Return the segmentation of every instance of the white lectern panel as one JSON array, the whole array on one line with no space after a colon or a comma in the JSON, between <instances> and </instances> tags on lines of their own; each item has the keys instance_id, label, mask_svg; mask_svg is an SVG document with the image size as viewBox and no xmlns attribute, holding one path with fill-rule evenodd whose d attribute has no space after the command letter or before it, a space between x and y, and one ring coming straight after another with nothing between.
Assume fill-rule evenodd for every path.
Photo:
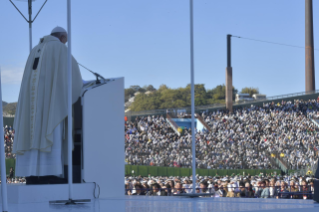
<instances>
[{"instance_id":1,"label":"white lectern panel","mask_svg":"<svg viewBox=\"0 0 319 212\"><path fill-rule=\"evenodd\" d=\"M124 78L119 78L90 90L84 93L83 102L83 175L83 179L86 182L96 182L100 187L100 198L113 197L124 197L124 156Z\"/></svg>"}]
</instances>

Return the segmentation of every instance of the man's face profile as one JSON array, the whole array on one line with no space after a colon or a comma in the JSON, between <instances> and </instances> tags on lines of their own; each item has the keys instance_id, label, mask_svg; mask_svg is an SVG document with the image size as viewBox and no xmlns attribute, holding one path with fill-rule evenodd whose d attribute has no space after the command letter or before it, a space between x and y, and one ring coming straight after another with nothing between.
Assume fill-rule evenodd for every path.
<instances>
[{"instance_id":1,"label":"man's face profile","mask_svg":"<svg viewBox=\"0 0 319 212\"><path fill-rule=\"evenodd\" d=\"M158 192L160 190L155 186L153 186L152 189L154 193Z\"/></svg>"},{"instance_id":2,"label":"man's face profile","mask_svg":"<svg viewBox=\"0 0 319 212\"><path fill-rule=\"evenodd\" d=\"M65 33L63 33L60 37L59 41L60 40L63 44L66 44L68 40L67 34Z\"/></svg>"}]
</instances>

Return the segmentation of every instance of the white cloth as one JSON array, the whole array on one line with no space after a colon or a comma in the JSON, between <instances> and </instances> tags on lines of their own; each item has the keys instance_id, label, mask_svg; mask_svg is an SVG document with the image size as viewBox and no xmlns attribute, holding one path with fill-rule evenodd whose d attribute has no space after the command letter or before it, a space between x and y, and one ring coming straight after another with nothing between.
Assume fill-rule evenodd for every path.
<instances>
[{"instance_id":1,"label":"white cloth","mask_svg":"<svg viewBox=\"0 0 319 212\"><path fill-rule=\"evenodd\" d=\"M67 117L68 111L68 95L67 88L68 90L67 47L54 36L46 36L40 39L40 43L31 51L25 69L21 85L20 93L14 122L15 136L12 153L23 154L27 151L34 149L44 152L50 152L53 144L53 130ZM82 79L78 64L72 56L72 102L75 103L81 94L82 85ZM36 65L37 57L39 63Z\"/></svg>"},{"instance_id":2,"label":"white cloth","mask_svg":"<svg viewBox=\"0 0 319 212\"><path fill-rule=\"evenodd\" d=\"M23 155L17 154L16 159L16 176L22 176L20 177L29 176L38 176L55 175L59 177L63 177L63 156L62 149L63 127L63 121L59 126L55 128L53 135L54 144L53 144L51 152L42 152L38 150L34 149L26 152Z\"/></svg>"}]
</instances>

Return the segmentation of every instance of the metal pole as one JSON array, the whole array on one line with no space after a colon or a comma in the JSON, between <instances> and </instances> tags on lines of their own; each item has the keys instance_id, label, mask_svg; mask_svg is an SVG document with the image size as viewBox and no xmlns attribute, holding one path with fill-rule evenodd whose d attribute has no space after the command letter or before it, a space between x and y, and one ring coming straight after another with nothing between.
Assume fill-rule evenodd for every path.
<instances>
[{"instance_id":1,"label":"metal pole","mask_svg":"<svg viewBox=\"0 0 319 212\"><path fill-rule=\"evenodd\" d=\"M17 10L21 15L29 24L29 43L30 53L32 49L32 24L35 20L44 6L48 0L45 1L40 9L33 20L32 19L32 0L28 0L28 7L29 21L18 8L12 1L13 0L9 0L12 4Z\"/></svg>"},{"instance_id":2,"label":"metal pole","mask_svg":"<svg viewBox=\"0 0 319 212\"><path fill-rule=\"evenodd\" d=\"M314 48L313 27L313 1L311 0L305 0L305 48L306 46L305 53L305 87L306 93L308 93L312 91L315 91L315 73L314 52Z\"/></svg>"},{"instance_id":3,"label":"metal pole","mask_svg":"<svg viewBox=\"0 0 319 212\"><path fill-rule=\"evenodd\" d=\"M68 175L69 195L69 200L72 200L73 196L72 183L73 185L72 160L72 140L73 142L72 135L72 85L72 65L71 44L71 0L67 0L67 17L68 37L68 58L67 56L68 64Z\"/></svg>"},{"instance_id":4,"label":"metal pole","mask_svg":"<svg viewBox=\"0 0 319 212\"><path fill-rule=\"evenodd\" d=\"M3 122L2 103L2 99L1 72L1 68L0 71L0 102L1 100L0 109L0 115L1 113L0 120L1 118L0 123L0 153L1 171L1 185L2 203L2 210L3 212L7 212L8 211L7 194L6 172L5 156L4 141L4 135Z\"/></svg>"},{"instance_id":5,"label":"metal pole","mask_svg":"<svg viewBox=\"0 0 319 212\"><path fill-rule=\"evenodd\" d=\"M193 36L193 0L190 0L190 59L191 79L191 123L192 143L192 166L193 194L195 194L196 190L196 160L195 141L195 120L194 115L195 111L194 96L194 59Z\"/></svg>"},{"instance_id":6,"label":"metal pole","mask_svg":"<svg viewBox=\"0 0 319 212\"><path fill-rule=\"evenodd\" d=\"M28 0L28 6L29 18L29 22L28 20L29 24L29 43L30 53L32 49L32 0Z\"/></svg>"},{"instance_id":7,"label":"metal pole","mask_svg":"<svg viewBox=\"0 0 319 212\"><path fill-rule=\"evenodd\" d=\"M227 67L231 67L231 39L232 35L228 34L227 37Z\"/></svg>"},{"instance_id":8,"label":"metal pole","mask_svg":"<svg viewBox=\"0 0 319 212\"><path fill-rule=\"evenodd\" d=\"M226 96L225 94L226 109L230 111L231 112L233 112L233 96L232 87L233 89L232 80L232 75L231 58L231 39L232 35L228 34L227 37L227 59L226 76Z\"/></svg>"}]
</instances>

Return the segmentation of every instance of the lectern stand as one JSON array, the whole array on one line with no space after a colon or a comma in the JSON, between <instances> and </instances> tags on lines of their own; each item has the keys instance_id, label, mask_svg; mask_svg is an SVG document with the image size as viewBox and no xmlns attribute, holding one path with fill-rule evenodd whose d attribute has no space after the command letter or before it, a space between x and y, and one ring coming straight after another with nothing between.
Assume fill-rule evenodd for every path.
<instances>
[{"instance_id":1,"label":"lectern stand","mask_svg":"<svg viewBox=\"0 0 319 212\"><path fill-rule=\"evenodd\" d=\"M74 106L74 140L73 163L73 181L74 199L93 199L98 196L101 198L118 197L124 197L124 188L123 184L124 174L124 99L124 78L118 78L99 82L99 84L92 82L86 85L83 89L83 93L81 98ZM40 185L34 185L8 184L8 203L21 203L46 202L60 200L68 200L68 184L60 184L54 185L50 184Z\"/></svg>"},{"instance_id":2,"label":"lectern stand","mask_svg":"<svg viewBox=\"0 0 319 212\"><path fill-rule=\"evenodd\" d=\"M83 133L82 182L96 182L100 187L100 198L111 197L124 197L123 183L125 166L124 168L124 108L124 78L119 78L106 82L108 83L93 86L84 91L82 99L83 113L83 120L82 124L83 128Z\"/></svg>"}]
</instances>

